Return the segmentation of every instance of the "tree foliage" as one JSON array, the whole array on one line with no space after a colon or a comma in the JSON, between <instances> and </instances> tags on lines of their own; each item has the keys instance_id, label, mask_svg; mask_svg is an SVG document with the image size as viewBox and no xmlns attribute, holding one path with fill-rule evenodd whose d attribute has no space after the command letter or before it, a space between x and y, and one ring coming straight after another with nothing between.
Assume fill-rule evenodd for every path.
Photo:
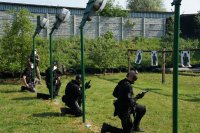
<instances>
[{"instance_id":1,"label":"tree foliage","mask_svg":"<svg viewBox=\"0 0 200 133\"><path fill-rule=\"evenodd\" d=\"M173 16L166 19L166 23L165 27L166 31L165 29L166 32L165 34L167 35L165 36L173 36L174 32L174 17Z\"/></svg>"},{"instance_id":2,"label":"tree foliage","mask_svg":"<svg viewBox=\"0 0 200 133\"><path fill-rule=\"evenodd\" d=\"M111 68L116 68L119 70L123 70L127 69L127 49L131 48L137 50L162 50L163 46L168 50L172 50L173 42L173 38L162 38L164 39L156 38L148 38L136 37L134 40L130 39L120 41L113 39L111 32L107 32L106 34L98 38L94 39L84 39L85 49L85 61L86 69L90 69L90 72L96 70L103 72ZM67 69L81 70L81 58L80 41L80 37L71 37L69 38L55 38L54 42L53 55L54 61L57 61L60 69L62 65ZM45 72L45 71L49 65L49 40L41 37L37 37L36 40L38 54L40 55L40 63L39 65L41 72ZM19 72L20 69L15 69L20 67L21 64L16 61L20 57L16 56L12 56L12 59L9 54L5 54L14 62L8 68L3 62L7 61L7 59L2 60L0 64L0 68L4 67L7 69L0 69L1 70L6 70L11 72L15 72L15 71ZM198 40L188 40L180 39L181 49L186 49L200 48L198 44ZM144 68L150 66L151 59L149 53L144 53L143 56L142 62L140 66ZM199 64L199 52L193 53L192 51L191 56L191 64ZM173 63L171 53L167 53L170 54L166 56L166 65L169 66ZM136 53L132 51L131 56L131 60L132 64L135 61ZM159 57L159 63L161 63L161 54L160 52ZM0 53L5 50L0 49Z\"/></svg>"},{"instance_id":3,"label":"tree foliage","mask_svg":"<svg viewBox=\"0 0 200 133\"><path fill-rule=\"evenodd\" d=\"M166 11L166 9L164 7L163 0L127 0L128 3L127 7L132 11L140 11L144 12L155 11Z\"/></svg>"},{"instance_id":4,"label":"tree foliage","mask_svg":"<svg viewBox=\"0 0 200 133\"><path fill-rule=\"evenodd\" d=\"M121 6L117 4L118 5L114 5L115 1L116 0L108 0L107 4L106 2L106 7L104 8L102 12L99 13L100 16L113 17L127 17L128 15L128 11L124 10L123 10Z\"/></svg>"},{"instance_id":5,"label":"tree foliage","mask_svg":"<svg viewBox=\"0 0 200 133\"><path fill-rule=\"evenodd\" d=\"M195 19L194 17L196 31L195 31L197 36L200 42L200 11L197 11L199 12L195 15Z\"/></svg>"},{"instance_id":6,"label":"tree foliage","mask_svg":"<svg viewBox=\"0 0 200 133\"><path fill-rule=\"evenodd\" d=\"M99 68L101 70L105 70L107 68L113 68L117 67L117 60L116 55L117 57L120 53L118 48L117 50L118 45L117 45L115 40L104 35L104 36L97 39L91 47L89 51L88 52L88 58L93 61L94 67ZM108 34L110 34L109 32Z\"/></svg>"},{"instance_id":7,"label":"tree foliage","mask_svg":"<svg viewBox=\"0 0 200 133\"><path fill-rule=\"evenodd\" d=\"M195 16L195 21L198 26L200 26L200 11L198 11L198 12Z\"/></svg>"},{"instance_id":8,"label":"tree foliage","mask_svg":"<svg viewBox=\"0 0 200 133\"><path fill-rule=\"evenodd\" d=\"M4 34L1 41L1 49L2 49L0 54L2 59L1 63L3 63L3 67L1 69L5 71L9 70L10 71L17 71L22 70L24 66L27 62L27 57L30 52L32 44L32 41L31 36L33 32L33 25L29 17L30 17L30 12L26 9L21 9L20 11L16 12L17 11L11 12L14 18L12 22L7 22L5 23L3 28Z\"/></svg>"}]
</instances>

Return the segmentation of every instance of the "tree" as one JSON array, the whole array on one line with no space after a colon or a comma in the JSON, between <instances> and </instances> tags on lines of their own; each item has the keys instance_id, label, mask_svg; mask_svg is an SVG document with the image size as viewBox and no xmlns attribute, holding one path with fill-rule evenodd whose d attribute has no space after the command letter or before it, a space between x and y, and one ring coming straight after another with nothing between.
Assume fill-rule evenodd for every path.
<instances>
[{"instance_id":1,"label":"tree","mask_svg":"<svg viewBox=\"0 0 200 133\"><path fill-rule=\"evenodd\" d=\"M165 32L166 36L173 36L174 34L174 17L173 16L166 19L166 21L165 30L166 28L166 34Z\"/></svg>"},{"instance_id":2,"label":"tree","mask_svg":"<svg viewBox=\"0 0 200 133\"><path fill-rule=\"evenodd\" d=\"M196 24L200 26L200 12L199 10L197 14L196 14L194 19L195 19Z\"/></svg>"},{"instance_id":3,"label":"tree","mask_svg":"<svg viewBox=\"0 0 200 133\"><path fill-rule=\"evenodd\" d=\"M1 55L3 63L3 65L1 62L1 67L3 71L8 71L13 72L18 71L18 72L23 70L23 68L27 62L27 58L30 53L32 47L32 43L33 25L29 17L30 17L31 14L30 13L27 9L21 9L21 10L17 12L13 11L14 15L13 16L14 18L12 22L6 22L3 28L4 28L4 34L2 38L1 49L2 47Z\"/></svg>"},{"instance_id":4,"label":"tree","mask_svg":"<svg viewBox=\"0 0 200 133\"><path fill-rule=\"evenodd\" d=\"M195 33L197 36L200 42L200 11L197 11L199 12L195 15L194 19L195 25L195 30L196 28L195 32L197 33Z\"/></svg>"},{"instance_id":5,"label":"tree","mask_svg":"<svg viewBox=\"0 0 200 133\"><path fill-rule=\"evenodd\" d=\"M128 15L128 11L124 10L123 10L121 6L117 4L118 5L114 5L115 1L116 0L108 0L107 4L106 2L106 7L104 8L102 12L99 13L100 16L113 17L127 17Z\"/></svg>"},{"instance_id":6,"label":"tree","mask_svg":"<svg viewBox=\"0 0 200 133\"><path fill-rule=\"evenodd\" d=\"M88 52L88 58L90 61L91 59L93 63L95 68L99 68L101 71L106 72L106 69L109 68L114 68L118 66L117 61L119 57L118 56L121 50L122 49L117 49L118 45L117 45L115 40L112 37L111 32L107 32L106 34L99 38L90 46L90 50ZM112 38L107 37L105 36L108 35Z\"/></svg>"},{"instance_id":7,"label":"tree","mask_svg":"<svg viewBox=\"0 0 200 133\"><path fill-rule=\"evenodd\" d=\"M126 6L132 11L140 11L144 12L155 11L166 11L166 9L162 6L164 6L163 1L164 0L127 0L128 5Z\"/></svg>"}]
</instances>

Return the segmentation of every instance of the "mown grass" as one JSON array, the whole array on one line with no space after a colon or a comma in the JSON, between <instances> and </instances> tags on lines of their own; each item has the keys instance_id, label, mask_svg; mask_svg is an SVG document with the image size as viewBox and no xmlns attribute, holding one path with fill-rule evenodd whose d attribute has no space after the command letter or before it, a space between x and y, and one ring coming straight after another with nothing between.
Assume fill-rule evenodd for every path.
<instances>
[{"instance_id":1,"label":"mown grass","mask_svg":"<svg viewBox=\"0 0 200 133\"><path fill-rule=\"evenodd\" d=\"M69 115L64 117L60 116L60 107L64 106L61 100L61 97L64 93L65 85L75 76L62 76L62 84L59 97L51 102L50 100L46 100L36 99L36 93L20 92L20 84L7 82L5 83L1 83L0 90L0 119L1 117L0 126L0 132L32 133L37 132L50 133L80 133L93 132L97 133L99 132L103 122L109 123L114 126L121 127L120 121L117 117L113 117L113 101L114 97L112 95L113 89L116 85L118 81L122 79L127 74L123 73L118 74L96 75L87 75L86 80L92 79L91 80L92 89L86 90L86 123L82 123L82 117L77 118ZM137 101L141 104L146 105L147 109L147 113L142 120L141 126L145 131L147 133L172 133L172 74L166 74L166 84L161 84L161 74L155 73L140 73L139 77L134 86L135 94L147 88L149 91L142 100ZM200 81L199 83L200 77L184 76L179 75L179 98L178 102L179 104L178 125L180 133L195 133L200 132ZM37 85L37 91L47 93L48 91L43 80L42 85ZM90 128L85 127L87 123L91 124Z\"/></svg>"}]
</instances>

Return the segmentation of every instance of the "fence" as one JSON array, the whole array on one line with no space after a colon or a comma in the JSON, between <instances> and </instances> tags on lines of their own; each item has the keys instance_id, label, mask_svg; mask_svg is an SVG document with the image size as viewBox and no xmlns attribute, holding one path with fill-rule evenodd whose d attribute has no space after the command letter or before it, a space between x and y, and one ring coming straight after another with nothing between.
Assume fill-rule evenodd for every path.
<instances>
[{"instance_id":1,"label":"fence","mask_svg":"<svg viewBox=\"0 0 200 133\"><path fill-rule=\"evenodd\" d=\"M127 38L133 38L137 36L150 37L161 37L165 35L165 18L134 18L112 17L106 17L94 16L91 22L87 22L84 29L85 37L91 38L95 38L100 36L104 34L108 31L113 32L114 37L118 40L121 40ZM61 25L59 29L55 31L54 36L60 37L64 37L79 36L80 33L79 28L80 23L82 18L82 16L78 15L71 15L69 20L65 23ZM46 37L48 37L51 28L52 28L53 24L55 21L55 15L53 14L37 14L43 17L47 17L50 21L50 25L48 29L44 30L41 32L41 36ZM5 12L1 11L0 14L0 36L4 35L3 34L3 22L6 21L11 21L14 17L10 15ZM36 27L36 16L30 19L32 20Z\"/></svg>"}]
</instances>

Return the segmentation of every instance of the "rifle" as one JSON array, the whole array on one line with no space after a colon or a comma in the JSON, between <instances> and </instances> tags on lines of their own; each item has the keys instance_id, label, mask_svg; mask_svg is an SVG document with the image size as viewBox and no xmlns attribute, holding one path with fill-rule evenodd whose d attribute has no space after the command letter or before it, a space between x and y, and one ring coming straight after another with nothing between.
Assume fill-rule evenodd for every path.
<instances>
[{"instance_id":1,"label":"rifle","mask_svg":"<svg viewBox=\"0 0 200 133\"><path fill-rule=\"evenodd\" d=\"M146 91L143 91L139 93L134 97L136 98L132 98L136 101L139 99L143 98L144 96L148 91L149 90L144 90Z\"/></svg>"},{"instance_id":2,"label":"rifle","mask_svg":"<svg viewBox=\"0 0 200 133\"><path fill-rule=\"evenodd\" d=\"M135 118L136 114L135 113L135 109L136 101L139 99L143 98L144 96L148 91L149 90L144 90L146 91L143 91L139 93L134 97L136 98L133 98L135 102L135 105L130 108L130 113L132 113L134 118Z\"/></svg>"}]
</instances>

